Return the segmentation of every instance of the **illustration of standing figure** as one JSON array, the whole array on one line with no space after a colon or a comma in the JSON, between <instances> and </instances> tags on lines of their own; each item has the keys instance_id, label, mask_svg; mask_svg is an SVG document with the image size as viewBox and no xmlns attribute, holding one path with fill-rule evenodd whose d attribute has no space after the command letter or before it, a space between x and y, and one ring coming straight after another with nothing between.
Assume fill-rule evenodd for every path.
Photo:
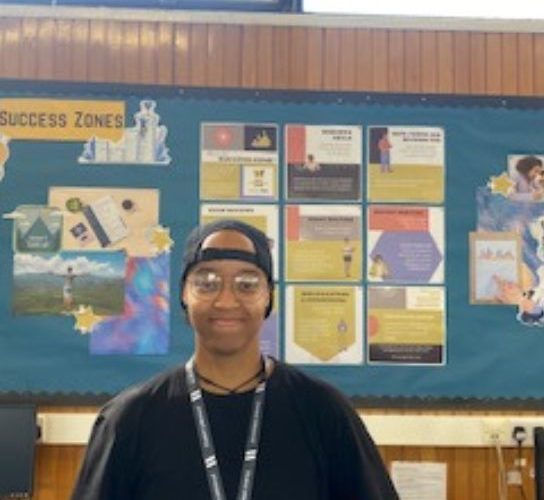
<instances>
[{"instance_id":1,"label":"illustration of standing figure","mask_svg":"<svg viewBox=\"0 0 544 500\"><path fill-rule=\"evenodd\" d=\"M384 131L379 140L377 144L380 154L380 169L381 173L385 173L392 172L391 164L390 159L390 150L392 149L392 145L389 140L387 131Z\"/></svg>"},{"instance_id":2,"label":"illustration of standing figure","mask_svg":"<svg viewBox=\"0 0 544 500\"><path fill-rule=\"evenodd\" d=\"M372 259L372 263L369 270L369 276L374 279L381 280L387 279L390 275L389 267L380 254L376 254Z\"/></svg>"},{"instance_id":3,"label":"illustration of standing figure","mask_svg":"<svg viewBox=\"0 0 544 500\"><path fill-rule=\"evenodd\" d=\"M345 277L351 277L351 269L353 258L353 254L355 250L354 246L350 243L350 239L346 236L344 239L344 245L342 249L343 260L344 268L344 273Z\"/></svg>"},{"instance_id":4,"label":"illustration of standing figure","mask_svg":"<svg viewBox=\"0 0 544 500\"><path fill-rule=\"evenodd\" d=\"M306 161L303 166L304 170L311 172L315 172L320 171L321 167L318 162L315 161L315 158L313 154L308 154L307 157Z\"/></svg>"}]
</instances>

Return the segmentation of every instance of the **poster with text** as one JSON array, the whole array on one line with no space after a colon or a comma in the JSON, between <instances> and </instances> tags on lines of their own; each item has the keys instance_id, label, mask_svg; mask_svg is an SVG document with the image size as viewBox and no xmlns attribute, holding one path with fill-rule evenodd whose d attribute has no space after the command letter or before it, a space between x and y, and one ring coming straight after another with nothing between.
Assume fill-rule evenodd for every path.
<instances>
[{"instance_id":1,"label":"poster with text","mask_svg":"<svg viewBox=\"0 0 544 500\"><path fill-rule=\"evenodd\" d=\"M368 208L367 239L367 279L371 282L378 282L415 284L442 283L444 279L444 211L442 207L430 207L398 205L373 205Z\"/></svg>"},{"instance_id":2,"label":"poster with text","mask_svg":"<svg viewBox=\"0 0 544 500\"><path fill-rule=\"evenodd\" d=\"M419 202L440 203L444 202L445 174L445 136L443 128L437 127L411 126L372 126L368 128L367 191L368 200L374 202Z\"/></svg>"},{"instance_id":3,"label":"poster with text","mask_svg":"<svg viewBox=\"0 0 544 500\"><path fill-rule=\"evenodd\" d=\"M277 199L277 182L279 158L277 137L278 133L277 125L271 124L209 123L202 123L201 128L200 171L200 199L205 200L230 200L269 201Z\"/></svg>"},{"instance_id":4,"label":"poster with text","mask_svg":"<svg viewBox=\"0 0 544 500\"><path fill-rule=\"evenodd\" d=\"M362 342L362 288L353 286L314 286L291 285L286 288L286 316L285 357L287 362L298 364L338 364L342 365L363 364Z\"/></svg>"},{"instance_id":5,"label":"poster with text","mask_svg":"<svg viewBox=\"0 0 544 500\"><path fill-rule=\"evenodd\" d=\"M445 346L446 338L445 315L445 291L443 287L392 287L374 286L367 289L367 350L369 363L411 364L426 365L440 365L445 363Z\"/></svg>"},{"instance_id":6,"label":"poster with text","mask_svg":"<svg viewBox=\"0 0 544 500\"><path fill-rule=\"evenodd\" d=\"M286 198L291 199L351 200L355 201L361 199L362 137L362 126L334 125L299 125L291 124L285 126L286 174Z\"/></svg>"},{"instance_id":7,"label":"poster with text","mask_svg":"<svg viewBox=\"0 0 544 500\"><path fill-rule=\"evenodd\" d=\"M219 204L202 204L200 211L200 220L203 224L211 222L218 219L233 219L240 220L259 229L267 235L274 264L274 279L278 278L279 261L278 258L279 239L278 218L278 207L275 205L245 205L239 204L235 205Z\"/></svg>"},{"instance_id":8,"label":"poster with text","mask_svg":"<svg viewBox=\"0 0 544 500\"><path fill-rule=\"evenodd\" d=\"M297 281L361 281L362 246L361 237L361 207L350 205L287 205L285 209L285 258L286 280Z\"/></svg>"}]
</instances>

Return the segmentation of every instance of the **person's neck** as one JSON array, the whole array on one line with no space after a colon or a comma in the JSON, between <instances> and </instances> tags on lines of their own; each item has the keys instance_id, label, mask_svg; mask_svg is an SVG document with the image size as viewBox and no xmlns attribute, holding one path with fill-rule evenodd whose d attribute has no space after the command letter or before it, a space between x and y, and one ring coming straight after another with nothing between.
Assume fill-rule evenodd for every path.
<instances>
[{"instance_id":1,"label":"person's neck","mask_svg":"<svg viewBox=\"0 0 544 500\"><path fill-rule=\"evenodd\" d=\"M227 394L230 392L241 392L249 389L255 387L259 380L259 373L262 367L262 356L260 351L222 355L213 354L197 348L195 355L195 366L200 378L200 383L204 388L210 392L221 394Z\"/></svg>"}]
</instances>

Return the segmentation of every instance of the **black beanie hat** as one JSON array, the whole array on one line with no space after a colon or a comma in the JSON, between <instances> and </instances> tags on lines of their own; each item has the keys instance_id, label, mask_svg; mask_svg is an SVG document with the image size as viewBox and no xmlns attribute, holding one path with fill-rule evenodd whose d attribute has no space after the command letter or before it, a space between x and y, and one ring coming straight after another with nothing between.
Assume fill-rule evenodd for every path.
<instances>
[{"instance_id":1,"label":"black beanie hat","mask_svg":"<svg viewBox=\"0 0 544 500\"><path fill-rule=\"evenodd\" d=\"M199 262L224 258L242 260L252 263L262 270L266 276L270 292L270 301L265 312L265 318L269 316L273 305L273 266L268 237L260 230L244 222L232 219L220 219L209 223L198 226L192 230L186 240L182 261L182 273L180 281L180 294L182 294L186 279L191 269ZM255 254L234 250L223 251L221 256L215 251L220 249L209 248L202 250L202 244L206 238L212 234L223 230L232 230L243 234L251 240L255 249ZM181 300L182 307L186 310L186 304Z\"/></svg>"}]
</instances>

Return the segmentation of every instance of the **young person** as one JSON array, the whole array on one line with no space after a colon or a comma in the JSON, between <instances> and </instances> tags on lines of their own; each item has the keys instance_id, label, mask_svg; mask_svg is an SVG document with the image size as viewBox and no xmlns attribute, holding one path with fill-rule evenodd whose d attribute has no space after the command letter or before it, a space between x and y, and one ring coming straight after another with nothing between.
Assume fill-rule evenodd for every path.
<instances>
[{"instance_id":1,"label":"young person","mask_svg":"<svg viewBox=\"0 0 544 500\"><path fill-rule=\"evenodd\" d=\"M261 231L238 221L222 220L196 228L187 239L183 260L183 271L180 284L181 302L195 335L195 352L191 360L120 394L104 407L97 418L72 500L394 500L398 498L377 450L361 421L346 399L334 388L283 363L263 356L260 351L259 334L264 319L270 314L273 298L272 261L267 238Z\"/></svg>"}]
</instances>

